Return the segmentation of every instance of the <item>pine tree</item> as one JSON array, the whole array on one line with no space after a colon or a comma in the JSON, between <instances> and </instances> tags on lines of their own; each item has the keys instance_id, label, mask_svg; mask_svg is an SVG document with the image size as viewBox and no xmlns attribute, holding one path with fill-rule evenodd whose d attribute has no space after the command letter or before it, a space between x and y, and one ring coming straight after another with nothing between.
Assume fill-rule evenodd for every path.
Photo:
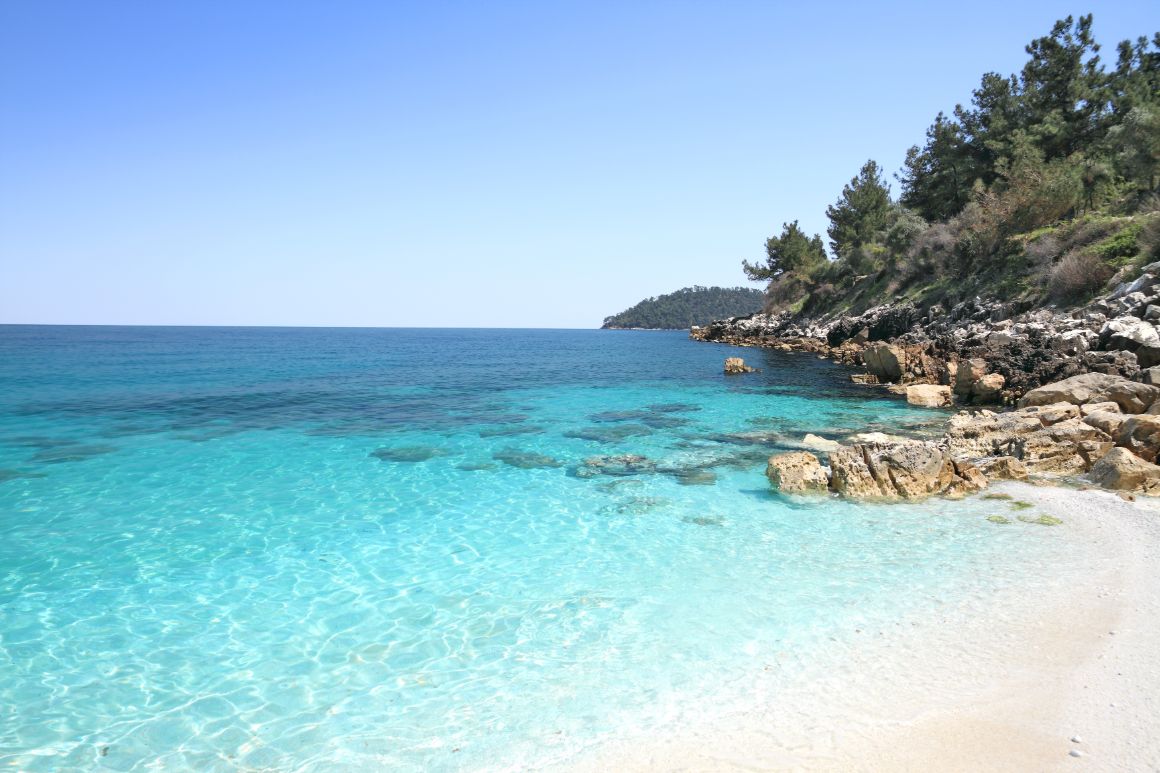
<instances>
[{"instance_id":1,"label":"pine tree","mask_svg":"<svg viewBox=\"0 0 1160 773\"><path fill-rule=\"evenodd\" d=\"M872 241L876 235L887 226L891 205L889 188L883 181L880 169L875 161L869 160L863 166L858 175L845 186L838 201L826 209L831 223L827 231L834 254L839 258L849 257L859 247Z\"/></svg>"},{"instance_id":2,"label":"pine tree","mask_svg":"<svg viewBox=\"0 0 1160 773\"><path fill-rule=\"evenodd\" d=\"M805 273L827 262L825 251L820 235L808 237L795 220L791 223L784 223L781 235L777 237L770 237L766 242L766 259L764 263L751 263L743 260L743 269L750 281L762 281L771 279L786 272L797 271Z\"/></svg>"}]
</instances>

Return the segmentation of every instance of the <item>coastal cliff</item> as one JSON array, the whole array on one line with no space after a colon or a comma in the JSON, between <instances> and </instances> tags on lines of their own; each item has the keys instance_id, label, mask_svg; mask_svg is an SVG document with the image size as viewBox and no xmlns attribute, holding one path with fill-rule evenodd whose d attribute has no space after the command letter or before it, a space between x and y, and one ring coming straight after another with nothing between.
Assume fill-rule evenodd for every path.
<instances>
[{"instance_id":1,"label":"coastal cliff","mask_svg":"<svg viewBox=\"0 0 1160 773\"><path fill-rule=\"evenodd\" d=\"M1104 295L1083 306L1069 309L1052 306L1033 308L1030 303L970 300L945 309L937 304L924 308L908 301L888 302L856 315L842 314L807 316L785 312L737 317L690 329L690 336L696 340L809 352L831 358L866 371L853 377L856 382L904 385L930 384L951 386L959 403L1012 404L1031 389L1083 373L1103 373L1151 383L1160 378L1160 335L1160 261L1128 273Z\"/></svg>"}]
</instances>

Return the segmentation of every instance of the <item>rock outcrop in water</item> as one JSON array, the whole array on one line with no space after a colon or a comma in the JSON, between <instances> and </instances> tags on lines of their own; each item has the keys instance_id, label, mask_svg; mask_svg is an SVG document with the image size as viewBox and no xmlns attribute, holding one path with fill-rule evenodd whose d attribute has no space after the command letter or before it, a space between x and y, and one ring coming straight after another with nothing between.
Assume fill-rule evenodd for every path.
<instances>
[{"instance_id":1,"label":"rock outcrop in water","mask_svg":"<svg viewBox=\"0 0 1160 773\"><path fill-rule=\"evenodd\" d=\"M822 466L815 455L807 452L789 452L770 457L767 464L766 474L771 484L781 492L791 494L824 493L829 485L829 473Z\"/></svg>"},{"instance_id":2,"label":"rock outcrop in water","mask_svg":"<svg viewBox=\"0 0 1160 773\"><path fill-rule=\"evenodd\" d=\"M731 357L725 359L724 366L724 373L728 375L749 373L756 371L753 367L746 365L742 358Z\"/></svg>"}]
</instances>

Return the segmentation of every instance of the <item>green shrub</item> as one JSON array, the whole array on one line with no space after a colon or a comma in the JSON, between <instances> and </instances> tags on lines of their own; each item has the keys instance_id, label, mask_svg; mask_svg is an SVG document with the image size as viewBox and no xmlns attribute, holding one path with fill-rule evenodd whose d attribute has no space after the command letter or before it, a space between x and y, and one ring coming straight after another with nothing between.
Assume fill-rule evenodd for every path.
<instances>
[{"instance_id":1,"label":"green shrub","mask_svg":"<svg viewBox=\"0 0 1160 773\"><path fill-rule=\"evenodd\" d=\"M1113 235L1096 244L1092 249L1093 254L1105 263L1114 266L1121 266L1126 264L1140 252L1139 238L1144 224L1140 222L1132 222Z\"/></svg>"}]
</instances>

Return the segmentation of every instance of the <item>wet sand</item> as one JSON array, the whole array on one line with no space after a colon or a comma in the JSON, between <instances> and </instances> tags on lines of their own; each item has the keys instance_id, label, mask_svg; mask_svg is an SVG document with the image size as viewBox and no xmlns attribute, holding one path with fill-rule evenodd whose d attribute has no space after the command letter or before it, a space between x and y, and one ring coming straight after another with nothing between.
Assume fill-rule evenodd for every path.
<instances>
[{"instance_id":1,"label":"wet sand","mask_svg":"<svg viewBox=\"0 0 1160 773\"><path fill-rule=\"evenodd\" d=\"M971 609L951 609L895 631L866 631L866 643L847 651L842 670L831 678L808 680L756 701L749 708L722 715L707 710L704 724L692 723L675 737L629 737L612 739L567 768L575 770L1042 771L1160 771L1160 502L1128 502L1107 492L1007 483L991 488L1034 504L1037 511L1062 518L1072 562L1059 568L1061 582L1048 594L1021 594L1009 588Z\"/></svg>"}]
</instances>

